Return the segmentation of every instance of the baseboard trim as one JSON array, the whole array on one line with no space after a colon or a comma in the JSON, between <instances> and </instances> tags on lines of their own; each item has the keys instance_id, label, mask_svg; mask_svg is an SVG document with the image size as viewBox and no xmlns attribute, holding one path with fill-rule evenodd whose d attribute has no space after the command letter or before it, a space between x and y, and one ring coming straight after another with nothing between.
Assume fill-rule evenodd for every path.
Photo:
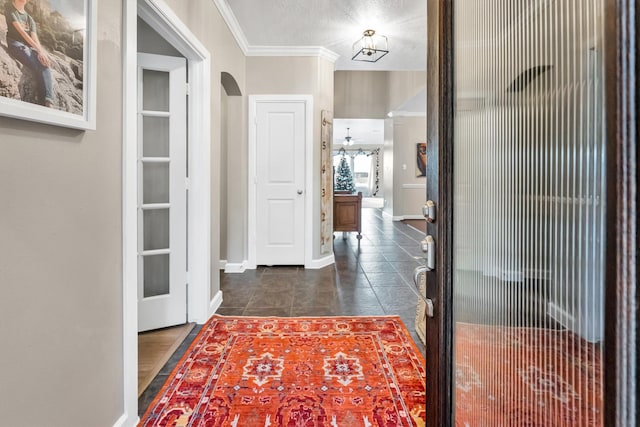
<instances>
[{"instance_id":1,"label":"baseboard trim","mask_svg":"<svg viewBox=\"0 0 640 427\"><path fill-rule=\"evenodd\" d=\"M133 427L137 426L140 420L140 419L137 415L133 417L130 417L129 414L125 413L114 423L113 427Z\"/></svg>"},{"instance_id":2,"label":"baseboard trim","mask_svg":"<svg viewBox=\"0 0 640 427\"><path fill-rule=\"evenodd\" d=\"M567 329L573 332L588 342L594 343L602 341L602 331L594 331L593 325L588 324L587 320L583 317L577 319L564 309L555 303L551 302L548 302L547 307L547 314Z\"/></svg>"},{"instance_id":3,"label":"baseboard trim","mask_svg":"<svg viewBox=\"0 0 640 427\"><path fill-rule=\"evenodd\" d=\"M394 216L385 212L383 212L383 216L390 218L395 222L406 220L417 220L424 219L424 216L419 214L413 214L397 216Z\"/></svg>"},{"instance_id":4,"label":"baseboard trim","mask_svg":"<svg viewBox=\"0 0 640 427\"><path fill-rule=\"evenodd\" d=\"M226 263L224 270L225 273L242 273L246 271L248 267L248 262L249 261L245 260L241 263Z\"/></svg>"},{"instance_id":5,"label":"baseboard trim","mask_svg":"<svg viewBox=\"0 0 640 427\"><path fill-rule=\"evenodd\" d=\"M402 217L404 221L405 220L423 220L426 218L422 215L418 214L411 214L409 215L405 215Z\"/></svg>"},{"instance_id":6,"label":"baseboard trim","mask_svg":"<svg viewBox=\"0 0 640 427\"><path fill-rule=\"evenodd\" d=\"M316 259L312 259L310 263L309 264L305 264L305 269L319 269L331 265L335 263L335 259L334 254L331 254L327 256L322 258Z\"/></svg>"},{"instance_id":7,"label":"baseboard trim","mask_svg":"<svg viewBox=\"0 0 640 427\"><path fill-rule=\"evenodd\" d=\"M563 326L569 330L575 331L575 318L557 304L552 302L548 302L547 307L547 314L556 321Z\"/></svg>"},{"instance_id":8,"label":"baseboard trim","mask_svg":"<svg viewBox=\"0 0 640 427\"><path fill-rule=\"evenodd\" d=\"M227 261L228 260L220 260L219 263L219 268L220 270L224 270L226 269Z\"/></svg>"},{"instance_id":9,"label":"baseboard trim","mask_svg":"<svg viewBox=\"0 0 640 427\"><path fill-rule=\"evenodd\" d=\"M222 291L219 290L211 301L209 307L209 308L207 319L200 323L202 324L206 323L220 307L223 301L223 295Z\"/></svg>"}]
</instances>

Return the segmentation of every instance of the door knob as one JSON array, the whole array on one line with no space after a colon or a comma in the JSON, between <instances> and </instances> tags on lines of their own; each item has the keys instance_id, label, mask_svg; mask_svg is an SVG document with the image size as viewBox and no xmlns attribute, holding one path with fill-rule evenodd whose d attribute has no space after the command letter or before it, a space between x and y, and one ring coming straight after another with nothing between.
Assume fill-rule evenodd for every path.
<instances>
[{"instance_id":1,"label":"door knob","mask_svg":"<svg viewBox=\"0 0 640 427\"><path fill-rule=\"evenodd\" d=\"M297 190L297 194L299 195L303 194L303 190L299 190L301 189Z\"/></svg>"}]
</instances>

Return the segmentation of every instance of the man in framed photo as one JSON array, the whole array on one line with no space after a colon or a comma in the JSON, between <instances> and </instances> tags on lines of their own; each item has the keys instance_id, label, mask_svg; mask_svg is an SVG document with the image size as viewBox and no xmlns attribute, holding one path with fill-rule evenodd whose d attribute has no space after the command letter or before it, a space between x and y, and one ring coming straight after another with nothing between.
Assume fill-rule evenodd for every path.
<instances>
[{"instance_id":1,"label":"man in framed photo","mask_svg":"<svg viewBox=\"0 0 640 427\"><path fill-rule=\"evenodd\" d=\"M32 72L36 78L40 93L39 98L46 107L51 107L54 103L52 79L50 67L51 63L47 53L40 43L37 33L35 20L26 12L25 7L29 0L7 0L5 7L4 13L7 23L7 37L8 53Z\"/></svg>"}]
</instances>

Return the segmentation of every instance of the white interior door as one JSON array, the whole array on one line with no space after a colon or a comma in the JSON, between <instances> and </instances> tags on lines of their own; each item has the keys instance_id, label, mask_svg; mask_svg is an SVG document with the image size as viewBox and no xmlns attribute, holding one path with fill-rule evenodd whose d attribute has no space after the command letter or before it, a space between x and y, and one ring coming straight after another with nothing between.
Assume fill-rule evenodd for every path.
<instances>
[{"instance_id":1,"label":"white interior door","mask_svg":"<svg viewBox=\"0 0 640 427\"><path fill-rule=\"evenodd\" d=\"M305 261L304 233L305 229L305 134L305 104L301 102L261 102L257 103L256 144L257 173L256 228L256 260L258 265L303 265Z\"/></svg>"},{"instance_id":2,"label":"white interior door","mask_svg":"<svg viewBox=\"0 0 640 427\"><path fill-rule=\"evenodd\" d=\"M186 221L187 206L186 189L186 115L187 111L186 76L186 59L147 54L138 54L138 273L138 331L161 328L186 322L186 286L187 282L186 241L187 226Z\"/></svg>"}]
</instances>

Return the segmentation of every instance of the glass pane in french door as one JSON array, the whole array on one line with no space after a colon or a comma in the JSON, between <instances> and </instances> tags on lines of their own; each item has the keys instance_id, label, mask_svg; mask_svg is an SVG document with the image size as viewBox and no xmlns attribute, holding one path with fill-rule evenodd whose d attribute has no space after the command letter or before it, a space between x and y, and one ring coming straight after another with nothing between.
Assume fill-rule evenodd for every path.
<instances>
[{"instance_id":1,"label":"glass pane in french door","mask_svg":"<svg viewBox=\"0 0 640 427\"><path fill-rule=\"evenodd\" d=\"M142 251L143 294L145 298L170 294L170 260L171 256L170 235L172 209L170 203L170 173L171 160L170 131L170 72L142 69L142 97L140 159L142 184L141 191L141 212L142 230L140 243Z\"/></svg>"},{"instance_id":2,"label":"glass pane in french door","mask_svg":"<svg viewBox=\"0 0 640 427\"><path fill-rule=\"evenodd\" d=\"M142 118L143 132L143 156L152 158L157 157L169 157L170 153L169 149L170 137L170 117L145 116Z\"/></svg>"},{"instance_id":3,"label":"glass pane in french door","mask_svg":"<svg viewBox=\"0 0 640 427\"><path fill-rule=\"evenodd\" d=\"M166 71L161 71L145 69L142 71L143 75L143 110L150 111L157 111L168 112L170 107L170 73Z\"/></svg>"},{"instance_id":4,"label":"glass pane in french door","mask_svg":"<svg viewBox=\"0 0 640 427\"><path fill-rule=\"evenodd\" d=\"M143 297L146 298L169 294L170 290L170 271L169 254L160 254L158 255L148 255L143 258L143 266L144 282L143 286L144 292Z\"/></svg>"},{"instance_id":5,"label":"glass pane in french door","mask_svg":"<svg viewBox=\"0 0 640 427\"><path fill-rule=\"evenodd\" d=\"M143 242L143 249L146 251L153 250L168 249L170 241L170 213L169 208L162 208L158 209L143 209L143 219L144 223L143 232L144 237Z\"/></svg>"},{"instance_id":6,"label":"glass pane in french door","mask_svg":"<svg viewBox=\"0 0 640 427\"><path fill-rule=\"evenodd\" d=\"M155 162L150 162L143 160L143 203L147 204L168 203L170 199L170 165L168 157L165 161Z\"/></svg>"},{"instance_id":7,"label":"glass pane in french door","mask_svg":"<svg viewBox=\"0 0 640 427\"><path fill-rule=\"evenodd\" d=\"M457 1L454 14L455 123L454 132L454 333L454 425L469 426L603 426L602 340L603 336L604 137L603 130L603 0L563 0L536 2L517 0Z\"/></svg>"}]
</instances>

